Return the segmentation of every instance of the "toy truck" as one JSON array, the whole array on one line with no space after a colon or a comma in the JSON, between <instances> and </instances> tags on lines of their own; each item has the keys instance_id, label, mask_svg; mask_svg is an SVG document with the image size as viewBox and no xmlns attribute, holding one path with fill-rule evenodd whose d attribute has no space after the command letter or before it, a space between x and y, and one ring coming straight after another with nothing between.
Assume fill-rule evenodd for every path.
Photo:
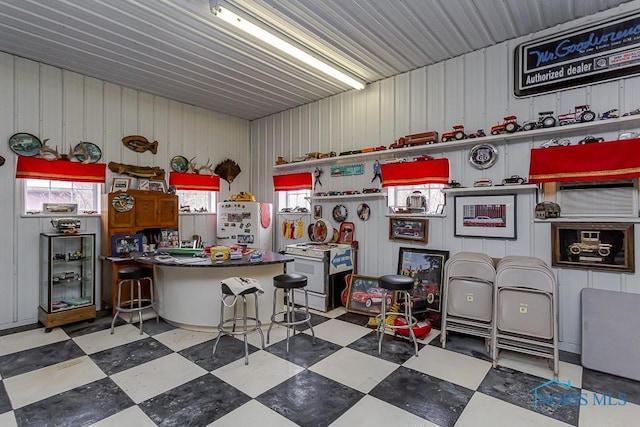
<instances>
[{"instance_id":1,"label":"toy truck","mask_svg":"<svg viewBox=\"0 0 640 427\"><path fill-rule=\"evenodd\" d=\"M400 148L421 145L436 143L438 142L438 133L434 131L428 131L426 132L409 135L400 138L389 146L390 149Z\"/></svg>"},{"instance_id":2,"label":"toy truck","mask_svg":"<svg viewBox=\"0 0 640 427\"><path fill-rule=\"evenodd\" d=\"M572 244L568 246L569 252L574 255L578 255L582 253L597 253L600 257L605 257L609 255L611 251L612 245L610 244L601 243L600 238L600 231L581 231L581 241Z\"/></svg>"},{"instance_id":3,"label":"toy truck","mask_svg":"<svg viewBox=\"0 0 640 427\"><path fill-rule=\"evenodd\" d=\"M591 122L596 118L596 114L590 110L590 105L579 105L575 107L574 112L570 112L565 114L558 115L558 121L560 126L575 123Z\"/></svg>"},{"instance_id":4,"label":"toy truck","mask_svg":"<svg viewBox=\"0 0 640 427\"><path fill-rule=\"evenodd\" d=\"M446 132L442 134L442 139L441 137L442 142L446 142L454 140L462 140L467 138L467 136L464 132L464 126L462 125L454 125L451 132Z\"/></svg>"},{"instance_id":5,"label":"toy truck","mask_svg":"<svg viewBox=\"0 0 640 427\"><path fill-rule=\"evenodd\" d=\"M503 118L503 123L497 124L499 125L492 126L490 131L491 135L497 135L503 133L513 133L521 129L517 122L517 117L512 115L513 116L507 116Z\"/></svg>"}]
</instances>

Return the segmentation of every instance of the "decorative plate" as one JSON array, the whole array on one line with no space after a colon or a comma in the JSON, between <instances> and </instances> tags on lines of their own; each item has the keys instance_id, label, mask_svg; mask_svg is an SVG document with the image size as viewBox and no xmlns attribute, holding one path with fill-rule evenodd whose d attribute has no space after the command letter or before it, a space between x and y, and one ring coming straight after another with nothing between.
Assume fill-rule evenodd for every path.
<instances>
[{"instance_id":1,"label":"decorative plate","mask_svg":"<svg viewBox=\"0 0 640 427\"><path fill-rule=\"evenodd\" d=\"M348 211L346 207L341 204L339 204L334 207L333 212L333 219L338 222L342 222L346 220L348 215Z\"/></svg>"},{"instance_id":2,"label":"decorative plate","mask_svg":"<svg viewBox=\"0 0 640 427\"><path fill-rule=\"evenodd\" d=\"M469 162L474 168L479 169L486 169L492 166L496 162L498 154L498 150L494 145L486 143L478 144L472 147L469 152Z\"/></svg>"},{"instance_id":3,"label":"decorative plate","mask_svg":"<svg viewBox=\"0 0 640 427\"><path fill-rule=\"evenodd\" d=\"M177 172L181 172L183 173L188 171L188 160L183 156L174 156L171 160L170 165L173 171Z\"/></svg>"},{"instance_id":4,"label":"decorative plate","mask_svg":"<svg viewBox=\"0 0 640 427\"><path fill-rule=\"evenodd\" d=\"M316 221L313 225L313 241L316 242L328 243L333 237L333 229L330 224L327 220L321 218Z\"/></svg>"},{"instance_id":5,"label":"decorative plate","mask_svg":"<svg viewBox=\"0 0 640 427\"><path fill-rule=\"evenodd\" d=\"M112 200L112 205L116 211L121 212L126 212L130 210L134 207L135 202L133 196L127 193L123 192L115 196Z\"/></svg>"},{"instance_id":6,"label":"decorative plate","mask_svg":"<svg viewBox=\"0 0 640 427\"><path fill-rule=\"evenodd\" d=\"M88 154L89 158L89 163L95 163L100 160L102 155L101 150L96 144L89 142L81 142L74 147L74 151L77 151L81 149L82 145L84 145ZM78 161L83 162L86 160L86 156L81 154L76 154L75 157Z\"/></svg>"},{"instance_id":7,"label":"decorative plate","mask_svg":"<svg viewBox=\"0 0 640 427\"><path fill-rule=\"evenodd\" d=\"M361 203L357 208L357 214L359 219L363 221L367 221L369 219L370 213L370 207L365 203Z\"/></svg>"},{"instance_id":8,"label":"decorative plate","mask_svg":"<svg viewBox=\"0 0 640 427\"><path fill-rule=\"evenodd\" d=\"M16 154L29 157L37 155L42 147L42 142L35 136L28 133L16 133L9 138L9 145L11 150Z\"/></svg>"}]
</instances>

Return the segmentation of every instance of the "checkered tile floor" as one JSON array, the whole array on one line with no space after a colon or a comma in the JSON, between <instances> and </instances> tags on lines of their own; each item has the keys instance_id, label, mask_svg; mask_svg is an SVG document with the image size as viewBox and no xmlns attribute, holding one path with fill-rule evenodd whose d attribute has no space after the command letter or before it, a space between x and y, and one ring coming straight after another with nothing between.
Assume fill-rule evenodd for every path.
<instances>
[{"instance_id":1,"label":"checkered tile floor","mask_svg":"<svg viewBox=\"0 0 640 427\"><path fill-rule=\"evenodd\" d=\"M571 389L555 384L545 386L547 395L564 396L564 404L537 401L531 390L554 377L545 360L502 351L499 368L493 369L482 340L455 334L442 350L435 330L421 341L418 358L413 355L413 345L404 339L385 336L382 355L378 356L375 332L364 326L368 318L339 310L313 315L315 345L308 331L293 336L288 357L285 350L285 328L273 327L270 345L261 351L257 333L250 336L250 362L245 367L243 342L237 338L222 337L215 358L211 355L215 334L177 329L163 322L146 321L143 336L135 326L120 322L114 335L109 335L109 317L58 328L47 334L40 328L0 335L0 426L254 426L493 426L634 426L640 418L640 383L581 368L576 355L562 355L559 381L570 381Z\"/></svg>"}]
</instances>

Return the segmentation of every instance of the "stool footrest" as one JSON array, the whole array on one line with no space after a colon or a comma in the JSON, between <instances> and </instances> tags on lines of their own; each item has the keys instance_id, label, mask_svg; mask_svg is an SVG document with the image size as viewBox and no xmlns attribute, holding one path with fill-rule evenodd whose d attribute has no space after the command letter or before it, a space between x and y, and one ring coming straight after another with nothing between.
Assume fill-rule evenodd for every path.
<instances>
[{"instance_id":1,"label":"stool footrest","mask_svg":"<svg viewBox=\"0 0 640 427\"><path fill-rule=\"evenodd\" d=\"M274 313L271 317L271 322L284 326L293 326L309 322L312 316L306 314L308 312L301 310L294 310L290 312L285 311L281 311ZM302 315L299 320L292 320L290 323L286 319L288 313L290 313L294 319L296 319L296 314ZM283 320L276 320L276 316L283 315Z\"/></svg>"},{"instance_id":2,"label":"stool footrest","mask_svg":"<svg viewBox=\"0 0 640 427\"><path fill-rule=\"evenodd\" d=\"M232 335L241 335L258 330L262 326L261 322L257 319L253 317L247 317L246 320L251 323L247 325L247 329L243 330L233 331L233 328L237 326L242 326L242 323L238 323L238 321L244 322L245 318L241 317L237 317L233 318L224 319L222 324L218 325L218 331L223 334Z\"/></svg>"}]
</instances>

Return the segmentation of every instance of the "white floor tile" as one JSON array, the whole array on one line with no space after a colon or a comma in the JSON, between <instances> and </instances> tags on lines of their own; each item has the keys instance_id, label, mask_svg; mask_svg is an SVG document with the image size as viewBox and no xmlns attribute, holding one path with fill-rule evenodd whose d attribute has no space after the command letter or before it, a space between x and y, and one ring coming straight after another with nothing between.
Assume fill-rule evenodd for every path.
<instances>
[{"instance_id":1,"label":"white floor tile","mask_svg":"<svg viewBox=\"0 0 640 427\"><path fill-rule=\"evenodd\" d=\"M249 333L247 336L248 343L258 348L262 348L261 340L258 330ZM262 327L264 338L264 343L265 347L267 346L266 341L267 333L267 329L264 327ZM270 346L272 345L279 340L274 340L275 337L272 329L271 340ZM238 335L233 337L243 342L243 335Z\"/></svg>"},{"instance_id":2,"label":"white floor tile","mask_svg":"<svg viewBox=\"0 0 640 427\"><path fill-rule=\"evenodd\" d=\"M287 333L287 328L281 325L274 324L270 332L269 337L269 341L267 344L267 334L269 325L263 326L263 331L265 338L265 346L270 346L281 341L286 339ZM293 336L292 331L290 336Z\"/></svg>"},{"instance_id":3,"label":"white floor tile","mask_svg":"<svg viewBox=\"0 0 640 427\"><path fill-rule=\"evenodd\" d=\"M342 348L309 368L309 370L339 382L364 393L368 393L372 389L383 379L399 367L397 364L365 354L361 352L347 348Z\"/></svg>"},{"instance_id":4,"label":"white floor tile","mask_svg":"<svg viewBox=\"0 0 640 427\"><path fill-rule=\"evenodd\" d=\"M440 334L440 330L436 329L432 329L426 336L417 339L418 342L424 344L428 344L432 341L437 338L439 339Z\"/></svg>"},{"instance_id":5,"label":"white floor tile","mask_svg":"<svg viewBox=\"0 0 640 427\"><path fill-rule=\"evenodd\" d=\"M12 403L13 408L16 409L54 395L100 379L106 377L103 371L86 355L78 358L63 362L3 380L6 391Z\"/></svg>"},{"instance_id":6,"label":"white floor tile","mask_svg":"<svg viewBox=\"0 0 640 427\"><path fill-rule=\"evenodd\" d=\"M45 333L43 327L38 329L12 334L0 337L0 357L9 354L62 341L69 339L69 336L60 328L54 328L50 333Z\"/></svg>"},{"instance_id":7,"label":"white floor tile","mask_svg":"<svg viewBox=\"0 0 640 427\"><path fill-rule=\"evenodd\" d=\"M402 365L418 371L456 384L474 390L476 390L492 366L490 362L485 361L434 346L429 345L422 348L419 353L419 357L412 357Z\"/></svg>"},{"instance_id":8,"label":"white floor tile","mask_svg":"<svg viewBox=\"0 0 640 427\"><path fill-rule=\"evenodd\" d=\"M121 427L125 426L148 427L154 427L157 425L137 406L133 406L122 411L91 425L91 427Z\"/></svg>"},{"instance_id":9,"label":"white floor tile","mask_svg":"<svg viewBox=\"0 0 640 427\"><path fill-rule=\"evenodd\" d=\"M260 350L251 354L248 366L244 364L244 358L239 359L212 372L215 376L232 385L246 394L253 398L281 383L291 377L302 371L303 368L265 351Z\"/></svg>"},{"instance_id":10,"label":"white floor tile","mask_svg":"<svg viewBox=\"0 0 640 427\"><path fill-rule=\"evenodd\" d=\"M602 426L613 427L626 427L638 425L640 418L640 406L629 402L624 402L617 399L610 399L614 405L598 405L594 404L593 392L583 389L582 392L586 394L588 404L580 407L579 422L579 427L598 427ZM612 394L618 394L613 389ZM599 395L600 399L603 396Z\"/></svg>"},{"instance_id":11,"label":"white floor tile","mask_svg":"<svg viewBox=\"0 0 640 427\"><path fill-rule=\"evenodd\" d=\"M457 427L512 427L516 426L521 427L565 427L570 426L565 423L492 397L478 392L476 392L468 403L455 425Z\"/></svg>"},{"instance_id":12,"label":"white floor tile","mask_svg":"<svg viewBox=\"0 0 640 427\"><path fill-rule=\"evenodd\" d=\"M153 336L153 338L157 340L174 351L178 352L182 350L209 340L211 340L217 337L217 332L202 332L176 328Z\"/></svg>"},{"instance_id":13,"label":"white floor tile","mask_svg":"<svg viewBox=\"0 0 640 427\"><path fill-rule=\"evenodd\" d=\"M321 312L311 309L310 308L310 312L314 313L330 318L336 318L346 313L347 313L346 309L344 306L340 306L327 312Z\"/></svg>"},{"instance_id":14,"label":"white floor tile","mask_svg":"<svg viewBox=\"0 0 640 427\"><path fill-rule=\"evenodd\" d=\"M402 426L413 427L437 427L437 425L392 405L371 396L366 395L357 403L329 426L334 427L377 427Z\"/></svg>"},{"instance_id":15,"label":"white floor tile","mask_svg":"<svg viewBox=\"0 0 640 427\"><path fill-rule=\"evenodd\" d=\"M88 354L93 354L105 350L140 340L149 337L145 332L140 336L139 329L132 325L127 324L114 328L114 333L112 336L109 329L100 331L72 338L80 348Z\"/></svg>"},{"instance_id":16,"label":"white floor tile","mask_svg":"<svg viewBox=\"0 0 640 427\"><path fill-rule=\"evenodd\" d=\"M332 319L313 327L316 336L324 340L338 344L342 346L346 346L368 334L373 330L371 329L336 319ZM306 333L311 334L307 329Z\"/></svg>"},{"instance_id":17,"label":"white floor tile","mask_svg":"<svg viewBox=\"0 0 640 427\"><path fill-rule=\"evenodd\" d=\"M549 367L549 359L539 357L517 352L502 350L499 356L498 365L506 367L520 371L543 378L550 379L554 378L553 369ZM565 383L570 380L572 386L580 388L582 376L582 366L559 361L559 372L558 379Z\"/></svg>"},{"instance_id":18,"label":"white floor tile","mask_svg":"<svg viewBox=\"0 0 640 427\"><path fill-rule=\"evenodd\" d=\"M7 427L17 427L17 424L13 411L10 411L3 414L0 414L0 426Z\"/></svg>"},{"instance_id":19,"label":"white floor tile","mask_svg":"<svg viewBox=\"0 0 640 427\"><path fill-rule=\"evenodd\" d=\"M286 427L295 427L297 425L269 408L254 400L252 400L240 407L212 423L206 427L212 426L219 427L258 426L267 427L271 426Z\"/></svg>"},{"instance_id":20,"label":"white floor tile","mask_svg":"<svg viewBox=\"0 0 640 427\"><path fill-rule=\"evenodd\" d=\"M168 355L115 374L110 378L127 393L136 404L167 391L203 375L208 372L175 352Z\"/></svg>"}]
</instances>

